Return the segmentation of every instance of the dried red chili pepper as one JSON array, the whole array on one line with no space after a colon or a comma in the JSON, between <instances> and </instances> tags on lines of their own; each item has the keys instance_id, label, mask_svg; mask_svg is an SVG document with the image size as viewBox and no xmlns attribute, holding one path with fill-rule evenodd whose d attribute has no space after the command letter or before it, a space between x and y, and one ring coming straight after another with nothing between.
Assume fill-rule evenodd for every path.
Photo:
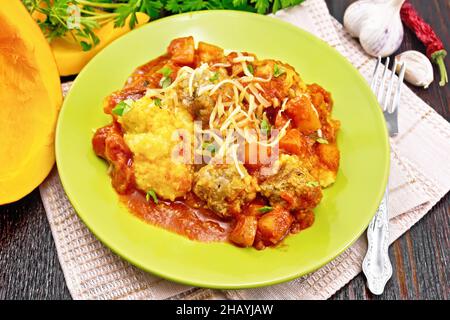
<instances>
[{"instance_id":1,"label":"dried red chili pepper","mask_svg":"<svg viewBox=\"0 0 450 320\"><path fill-rule=\"evenodd\" d=\"M446 57L447 53L442 42L430 25L425 22L420 16L419 14L409 1L406 1L401 8L401 18L404 24L414 32L419 40L426 46L428 56L432 61L438 65L440 71L441 77L440 85L443 86L448 82L448 77L445 65L444 58Z\"/></svg>"}]
</instances>

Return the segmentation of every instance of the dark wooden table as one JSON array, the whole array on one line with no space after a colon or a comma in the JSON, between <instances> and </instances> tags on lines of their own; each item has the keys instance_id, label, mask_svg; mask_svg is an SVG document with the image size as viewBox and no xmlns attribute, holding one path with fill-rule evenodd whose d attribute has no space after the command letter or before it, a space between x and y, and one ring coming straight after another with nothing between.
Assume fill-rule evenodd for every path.
<instances>
[{"instance_id":1,"label":"dark wooden table","mask_svg":"<svg viewBox=\"0 0 450 320\"><path fill-rule=\"evenodd\" d=\"M71 299L70 294L66 286L51 233L38 190L36 190L25 198L13 204L0 206L0 299ZM393 264L393 276L381 297L372 296L366 288L364 278L361 274L333 296L332 299L450 299L450 197L448 193L423 219L407 232L390 247L390 257ZM446 47L450 49L448 16L450 0L416 0L412 3L418 8L427 21L431 22L434 28L443 39ZM415 92L445 118L450 119L449 103L450 87L440 88L436 80L428 90L416 89ZM345 8L353 1L343 0L327 0L330 11L341 22ZM408 30L401 51L409 49L425 50ZM450 58L447 58L447 63L450 72Z\"/></svg>"}]
</instances>

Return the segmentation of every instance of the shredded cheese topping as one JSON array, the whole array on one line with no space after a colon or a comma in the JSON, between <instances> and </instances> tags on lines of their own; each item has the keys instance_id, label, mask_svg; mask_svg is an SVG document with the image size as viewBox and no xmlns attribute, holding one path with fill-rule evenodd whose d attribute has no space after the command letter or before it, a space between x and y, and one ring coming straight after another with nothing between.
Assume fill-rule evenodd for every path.
<instances>
[{"instance_id":1,"label":"shredded cheese topping","mask_svg":"<svg viewBox=\"0 0 450 320\"><path fill-rule=\"evenodd\" d=\"M196 69L185 66L178 70L175 80L165 88L153 88L147 90L146 96L159 99L167 106L172 106L176 107L182 104L189 108L198 98L209 102L212 98L215 103L209 113L209 118L206 124L207 129L197 128L202 134L206 134L213 139L215 145L214 152L208 152L212 157L212 161L228 156L232 158L237 170L241 177L245 177L238 160L238 149L243 147L242 143L256 143L265 147L275 147L284 136L290 124L290 120L276 133L270 135L268 140L258 138L261 128L262 121L267 121L265 114L265 109L272 106L279 109L278 114L282 113L286 108L289 98L284 98L282 102L276 98L266 99L264 88L261 84L271 81L274 74L270 74L267 78L255 77L253 67L249 69L248 63L256 61L254 56L246 56L237 51L237 56L229 63L217 63L210 65L203 63ZM238 77L224 77L224 71L216 68L227 68L234 65L241 65L244 76ZM227 134L228 130L232 130L243 139L237 139L236 134ZM287 74L288 81L293 81L293 74ZM196 153L204 154L202 149L198 151L196 147ZM203 147L201 142L197 146ZM322 132L318 132L319 137Z\"/></svg>"}]
</instances>

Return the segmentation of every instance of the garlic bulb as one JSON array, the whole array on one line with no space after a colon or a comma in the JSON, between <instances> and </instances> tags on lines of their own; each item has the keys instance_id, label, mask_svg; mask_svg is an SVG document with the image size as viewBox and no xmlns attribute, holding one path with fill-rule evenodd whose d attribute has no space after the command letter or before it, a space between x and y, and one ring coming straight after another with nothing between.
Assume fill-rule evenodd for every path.
<instances>
[{"instance_id":1,"label":"garlic bulb","mask_svg":"<svg viewBox=\"0 0 450 320\"><path fill-rule=\"evenodd\" d=\"M397 72L399 72L402 63L406 63L405 80L411 84L417 86L422 86L426 89L434 81L433 67L429 59L423 54L417 51L410 50L412 51L406 51L396 56L395 59L397 62Z\"/></svg>"},{"instance_id":2,"label":"garlic bulb","mask_svg":"<svg viewBox=\"0 0 450 320\"><path fill-rule=\"evenodd\" d=\"M348 32L354 37L358 37L363 48L368 54L377 57L379 56L384 57L391 55L400 47L403 39L404 31L400 15L400 10L405 0L359 0L350 5L346 10L344 17L344 25Z\"/></svg>"}]
</instances>

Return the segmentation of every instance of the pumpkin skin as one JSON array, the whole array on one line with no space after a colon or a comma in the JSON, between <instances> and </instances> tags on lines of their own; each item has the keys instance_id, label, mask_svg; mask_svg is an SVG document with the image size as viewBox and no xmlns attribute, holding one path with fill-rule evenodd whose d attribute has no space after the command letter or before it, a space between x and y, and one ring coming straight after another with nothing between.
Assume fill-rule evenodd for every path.
<instances>
[{"instance_id":1,"label":"pumpkin skin","mask_svg":"<svg viewBox=\"0 0 450 320\"><path fill-rule=\"evenodd\" d=\"M53 166L55 160L54 149L54 133L58 112L62 102L62 96L59 75L50 47L39 27L19 0L2 1L0 12L0 133L2 139L0 146L0 205L16 201L29 193L43 181Z\"/></svg>"},{"instance_id":2,"label":"pumpkin skin","mask_svg":"<svg viewBox=\"0 0 450 320\"><path fill-rule=\"evenodd\" d=\"M88 51L83 51L79 44L74 41L73 38L68 35L62 38L53 39L50 45L52 50L61 76L66 76L78 74L85 65L99 52L106 46L117 38L130 31L128 18L123 27L114 28L114 21L109 22L100 28L94 31L100 41L98 44ZM141 12L136 13L137 19L135 29L145 24L149 21L149 16Z\"/></svg>"}]
</instances>

